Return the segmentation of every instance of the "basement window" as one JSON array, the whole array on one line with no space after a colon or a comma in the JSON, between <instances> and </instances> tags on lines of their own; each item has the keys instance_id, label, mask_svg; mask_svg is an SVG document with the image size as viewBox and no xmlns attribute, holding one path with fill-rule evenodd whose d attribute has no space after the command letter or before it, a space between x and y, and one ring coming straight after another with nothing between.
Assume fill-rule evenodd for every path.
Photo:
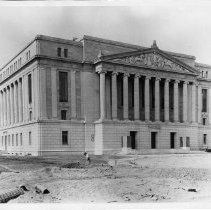
<instances>
[{"instance_id":1,"label":"basement window","mask_svg":"<svg viewBox=\"0 0 211 210\"><path fill-rule=\"evenodd\" d=\"M68 131L62 131L62 145L68 145Z\"/></svg>"},{"instance_id":2,"label":"basement window","mask_svg":"<svg viewBox=\"0 0 211 210\"><path fill-rule=\"evenodd\" d=\"M203 142L205 146L207 143L207 134L203 134Z\"/></svg>"}]
</instances>

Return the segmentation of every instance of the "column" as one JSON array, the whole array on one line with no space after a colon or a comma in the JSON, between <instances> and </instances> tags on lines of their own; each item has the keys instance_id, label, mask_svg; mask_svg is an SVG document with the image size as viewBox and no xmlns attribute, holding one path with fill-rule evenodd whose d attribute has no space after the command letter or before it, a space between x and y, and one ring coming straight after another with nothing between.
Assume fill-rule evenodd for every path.
<instances>
[{"instance_id":1,"label":"column","mask_svg":"<svg viewBox=\"0 0 211 210\"><path fill-rule=\"evenodd\" d=\"M117 77L118 73L116 72L112 72L112 119L117 119Z\"/></svg>"},{"instance_id":2,"label":"column","mask_svg":"<svg viewBox=\"0 0 211 210\"><path fill-rule=\"evenodd\" d=\"M149 121L150 119L150 108L149 93L149 83L150 77L146 76L145 81L145 121Z\"/></svg>"},{"instance_id":3,"label":"column","mask_svg":"<svg viewBox=\"0 0 211 210\"><path fill-rule=\"evenodd\" d=\"M22 108L23 112L23 122L25 122L26 109L25 106L26 106L25 99L25 90L27 87L25 84L25 77L27 76L23 75L22 80L22 102L23 110Z\"/></svg>"},{"instance_id":4,"label":"column","mask_svg":"<svg viewBox=\"0 0 211 210\"><path fill-rule=\"evenodd\" d=\"M209 120L209 124L211 124L211 88L209 88L208 91L208 95L207 100L208 98L207 102L208 106Z\"/></svg>"},{"instance_id":5,"label":"column","mask_svg":"<svg viewBox=\"0 0 211 210\"><path fill-rule=\"evenodd\" d=\"M57 77L56 79L57 70L56 68L52 68L51 71L51 80L52 96L52 116L53 118L57 118Z\"/></svg>"},{"instance_id":6,"label":"column","mask_svg":"<svg viewBox=\"0 0 211 210\"><path fill-rule=\"evenodd\" d=\"M10 111L11 113L10 118L11 124L14 124L14 87L12 83L10 86Z\"/></svg>"},{"instance_id":7,"label":"column","mask_svg":"<svg viewBox=\"0 0 211 210\"><path fill-rule=\"evenodd\" d=\"M105 72L101 71L100 74L100 118L101 120L105 119Z\"/></svg>"},{"instance_id":8,"label":"column","mask_svg":"<svg viewBox=\"0 0 211 210\"><path fill-rule=\"evenodd\" d=\"M23 118L23 112L22 107L23 109L22 96L22 79L19 79L19 81L18 85L19 83L18 88L18 100L19 108L18 106L19 110L19 122L22 122Z\"/></svg>"},{"instance_id":9,"label":"column","mask_svg":"<svg viewBox=\"0 0 211 210\"><path fill-rule=\"evenodd\" d=\"M42 67L40 67L39 70L39 85L40 83L39 87L40 103L39 112L40 110L40 119L47 119L47 114L46 97L46 69ZM27 93L27 104L28 102L28 91ZM29 120L29 117L28 118Z\"/></svg>"},{"instance_id":10,"label":"column","mask_svg":"<svg viewBox=\"0 0 211 210\"><path fill-rule=\"evenodd\" d=\"M186 81L184 81L183 86L183 122L187 122L187 86L188 82Z\"/></svg>"},{"instance_id":11,"label":"column","mask_svg":"<svg viewBox=\"0 0 211 210\"><path fill-rule=\"evenodd\" d=\"M196 121L196 85L194 81L192 84L192 102L191 100L192 108L192 115L191 113L192 119L192 123L195 123Z\"/></svg>"},{"instance_id":12,"label":"column","mask_svg":"<svg viewBox=\"0 0 211 210\"><path fill-rule=\"evenodd\" d=\"M37 120L38 118L38 107L39 101L38 86L38 71L37 67L34 71L34 80L33 78L34 84L34 119ZM57 96L57 91L56 93L56 98ZM57 86L57 81L56 84Z\"/></svg>"},{"instance_id":13,"label":"column","mask_svg":"<svg viewBox=\"0 0 211 210\"><path fill-rule=\"evenodd\" d=\"M5 121L4 125L7 126L7 111L8 113L7 106L7 92L5 87L4 94L5 108Z\"/></svg>"},{"instance_id":14,"label":"column","mask_svg":"<svg viewBox=\"0 0 211 210\"><path fill-rule=\"evenodd\" d=\"M174 122L178 122L178 104L179 106L178 101L178 85L179 81L177 80L175 80L174 85Z\"/></svg>"},{"instance_id":15,"label":"column","mask_svg":"<svg viewBox=\"0 0 211 210\"><path fill-rule=\"evenodd\" d=\"M6 90L7 90L7 125L10 125L11 121L10 120L10 114L11 116L10 109L10 90L8 86Z\"/></svg>"},{"instance_id":16,"label":"column","mask_svg":"<svg viewBox=\"0 0 211 210\"><path fill-rule=\"evenodd\" d=\"M17 84L16 91L16 121L18 124L19 120L19 105L20 107L19 102L19 96L20 98L19 93L19 83L17 80L16 86Z\"/></svg>"},{"instance_id":17,"label":"column","mask_svg":"<svg viewBox=\"0 0 211 210\"><path fill-rule=\"evenodd\" d=\"M14 123L17 123L17 85L15 81L14 83L14 100L13 98L14 104Z\"/></svg>"},{"instance_id":18,"label":"column","mask_svg":"<svg viewBox=\"0 0 211 210\"><path fill-rule=\"evenodd\" d=\"M71 85L70 83L71 87L71 116L72 118L76 118L76 81L75 83L76 77L76 71L71 71ZM104 75L106 74L104 73L103 73ZM101 74L100 75L101 77Z\"/></svg>"},{"instance_id":19,"label":"column","mask_svg":"<svg viewBox=\"0 0 211 210\"><path fill-rule=\"evenodd\" d=\"M134 80L134 118L135 120L139 120L140 118L140 104L139 89L139 80L141 76L138 74L136 74Z\"/></svg>"},{"instance_id":20,"label":"column","mask_svg":"<svg viewBox=\"0 0 211 210\"><path fill-rule=\"evenodd\" d=\"M1 128L3 125L3 100L2 91L0 91L0 122Z\"/></svg>"},{"instance_id":21,"label":"column","mask_svg":"<svg viewBox=\"0 0 211 210\"><path fill-rule=\"evenodd\" d=\"M202 124L201 123L201 119L202 105L202 89L200 85L198 85L198 123Z\"/></svg>"},{"instance_id":22,"label":"column","mask_svg":"<svg viewBox=\"0 0 211 210\"><path fill-rule=\"evenodd\" d=\"M156 78L155 83L155 121L160 121L160 78Z\"/></svg>"},{"instance_id":23,"label":"column","mask_svg":"<svg viewBox=\"0 0 211 210\"><path fill-rule=\"evenodd\" d=\"M169 84L170 80L168 79L165 80L164 95L164 117L165 115L164 121L168 122L169 120Z\"/></svg>"},{"instance_id":24,"label":"column","mask_svg":"<svg viewBox=\"0 0 211 210\"><path fill-rule=\"evenodd\" d=\"M3 126L5 126L6 120L6 116L5 103L5 91L4 88L2 93L3 95Z\"/></svg>"},{"instance_id":25,"label":"column","mask_svg":"<svg viewBox=\"0 0 211 210\"><path fill-rule=\"evenodd\" d=\"M123 116L124 120L127 120L128 118L128 80L129 74L127 73L125 73L123 79L123 97L124 95L123 100Z\"/></svg>"}]
</instances>

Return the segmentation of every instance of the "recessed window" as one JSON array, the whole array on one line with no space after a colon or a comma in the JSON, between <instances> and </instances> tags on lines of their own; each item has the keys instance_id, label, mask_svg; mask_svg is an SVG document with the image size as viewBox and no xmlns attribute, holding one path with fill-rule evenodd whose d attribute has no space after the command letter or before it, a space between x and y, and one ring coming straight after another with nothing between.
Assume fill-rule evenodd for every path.
<instances>
[{"instance_id":1,"label":"recessed window","mask_svg":"<svg viewBox=\"0 0 211 210\"><path fill-rule=\"evenodd\" d=\"M31 131L29 133L29 145L33 144L32 143L32 140Z\"/></svg>"},{"instance_id":2,"label":"recessed window","mask_svg":"<svg viewBox=\"0 0 211 210\"><path fill-rule=\"evenodd\" d=\"M180 147L183 147L183 137L180 137Z\"/></svg>"},{"instance_id":3,"label":"recessed window","mask_svg":"<svg viewBox=\"0 0 211 210\"><path fill-rule=\"evenodd\" d=\"M10 135L8 135L8 146L10 146Z\"/></svg>"},{"instance_id":4,"label":"recessed window","mask_svg":"<svg viewBox=\"0 0 211 210\"><path fill-rule=\"evenodd\" d=\"M207 112L207 89L202 89L202 112Z\"/></svg>"},{"instance_id":5,"label":"recessed window","mask_svg":"<svg viewBox=\"0 0 211 210\"><path fill-rule=\"evenodd\" d=\"M29 74L28 77L28 95L29 103L32 103L32 85L31 74Z\"/></svg>"},{"instance_id":6,"label":"recessed window","mask_svg":"<svg viewBox=\"0 0 211 210\"><path fill-rule=\"evenodd\" d=\"M57 48L57 56L60 57L61 57L61 48Z\"/></svg>"},{"instance_id":7,"label":"recessed window","mask_svg":"<svg viewBox=\"0 0 211 210\"><path fill-rule=\"evenodd\" d=\"M68 102L68 73L66 72L59 72L59 101L62 102Z\"/></svg>"},{"instance_id":8,"label":"recessed window","mask_svg":"<svg viewBox=\"0 0 211 210\"><path fill-rule=\"evenodd\" d=\"M20 134L20 145L22 146L23 145L22 134L21 132Z\"/></svg>"},{"instance_id":9,"label":"recessed window","mask_svg":"<svg viewBox=\"0 0 211 210\"><path fill-rule=\"evenodd\" d=\"M32 118L32 111L30 111L29 114L29 119L31 122Z\"/></svg>"},{"instance_id":10,"label":"recessed window","mask_svg":"<svg viewBox=\"0 0 211 210\"><path fill-rule=\"evenodd\" d=\"M64 57L67 58L68 56L68 49L64 49Z\"/></svg>"},{"instance_id":11,"label":"recessed window","mask_svg":"<svg viewBox=\"0 0 211 210\"><path fill-rule=\"evenodd\" d=\"M207 144L207 134L203 134L203 143L206 144Z\"/></svg>"},{"instance_id":12,"label":"recessed window","mask_svg":"<svg viewBox=\"0 0 211 210\"><path fill-rule=\"evenodd\" d=\"M186 147L190 147L190 137L186 137Z\"/></svg>"},{"instance_id":13,"label":"recessed window","mask_svg":"<svg viewBox=\"0 0 211 210\"><path fill-rule=\"evenodd\" d=\"M62 120L66 120L67 118L67 110L61 110L61 118Z\"/></svg>"},{"instance_id":14,"label":"recessed window","mask_svg":"<svg viewBox=\"0 0 211 210\"><path fill-rule=\"evenodd\" d=\"M14 134L12 134L12 146L14 146Z\"/></svg>"},{"instance_id":15,"label":"recessed window","mask_svg":"<svg viewBox=\"0 0 211 210\"><path fill-rule=\"evenodd\" d=\"M62 131L62 145L68 145L68 131Z\"/></svg>"},{"instance_id":16,"label":"recessed window","mask_svg":"<svg viewBox=\"0 0 211 210\"><path fill-rule=\"evenodd\" d=\"M203 118L203 125L206 125L206 118Z\"/></svg>"},{"instance_id":17,"label":"recessed window","mask_svg":"<svg viewBox=\"0 0 211 210\"><path fill-rule=\"evenodd\" d=\"M18 146L18 134L16 134L16 146Z\"/></svg>"}]
</instances>

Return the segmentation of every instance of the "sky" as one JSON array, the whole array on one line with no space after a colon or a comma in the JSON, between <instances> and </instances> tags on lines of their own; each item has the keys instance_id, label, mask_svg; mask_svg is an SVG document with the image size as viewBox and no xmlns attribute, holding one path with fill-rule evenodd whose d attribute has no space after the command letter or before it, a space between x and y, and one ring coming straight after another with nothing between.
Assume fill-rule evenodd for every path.
<instances>
[{"instance_id":1,"label":"sky","mask_svg":"<svg viewBox=\"0 0 211 210\"><path fill-rule=\"evenodd\" d=\"M211 43L211 1L207 0L176 1L170 0L130 1L130 3L124 1L118 0L115 3L111 1L106 1L90 2L82 1L72 4L68 2L59 3L54 1L45 3L31 2L14 2L4 3L0 2L0 68L5 64L32 40L37 34L41 34L60 38L71 39L74 37L83 38L83 35L89 35L142 46L150 47L155 39L158 46L161 50L176 52L195 56L197 62L205 63L211 65L211 55L210 51Z\"/></svg>"}]
</instances>

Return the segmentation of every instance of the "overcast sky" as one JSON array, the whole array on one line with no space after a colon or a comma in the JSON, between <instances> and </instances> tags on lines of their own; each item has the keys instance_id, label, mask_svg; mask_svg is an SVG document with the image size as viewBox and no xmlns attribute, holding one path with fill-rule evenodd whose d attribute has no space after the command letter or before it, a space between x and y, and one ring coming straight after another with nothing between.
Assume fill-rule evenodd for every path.
<instances>
[{"instance_id":1,"label":"overcast sky","mask_svg":"<svg viewBox=\"0 0 211 210\"><path fill-rule=\"evenodd\" d=\"M174 5L172 1L149 1L150 3L143 1L129 6L108 6L89 6L78 7L72 6L27 6L26 3L22 6L15 6L14 2L8 5L0 4L0 65L1 67L15 55L29 42L38 34L46 35L70 39L77 37L81 38L85 35L89 35L149 47L151 46L153 40L157 40L158 47L162 50L173 51L196 56L197 62L211 64L211 54L210 50L211 44L211 1L201 0L182 3L181 1Z\"/></svg>"}]
</instances>

